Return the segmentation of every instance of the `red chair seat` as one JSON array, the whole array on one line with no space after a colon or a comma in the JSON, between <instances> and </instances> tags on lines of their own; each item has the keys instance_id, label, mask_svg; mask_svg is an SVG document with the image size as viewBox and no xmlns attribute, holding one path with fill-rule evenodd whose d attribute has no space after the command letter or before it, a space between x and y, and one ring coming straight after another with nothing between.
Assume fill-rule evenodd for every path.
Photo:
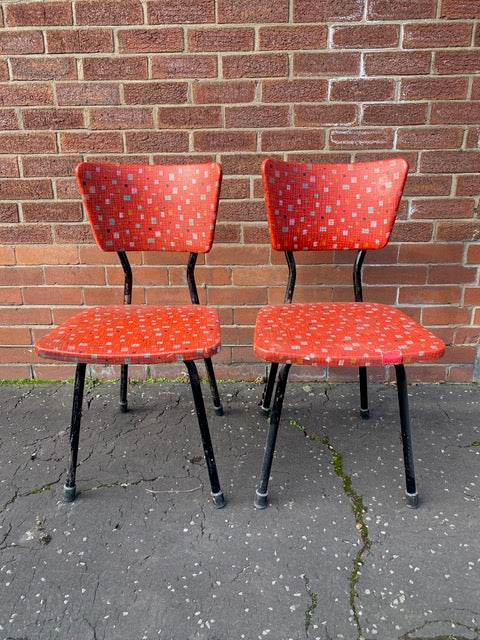
<instances>
[{"instance_id":1,"label":"red chair seat","mask_svg":"<svg viewBox=\"0 0 480 640\"><path fill-rule=\"evenodd\" d=\"M220 350L220 328L217 310L200 305L151 306L141 305L110 305L90 308L79 313L38 340L35 345L38 354L43 357L74 362L114 364L131 364L166 363L181 360L192 360L209 358Z\"/></svg>"},{"instance_id":2,"label":"red chair seat","mask_svg":"<svg viewBox=\"0 0 480 640\"><path fill-rule=\"evenodd\" d=\"M258 314L254 339L254 348L256 355L265 360L279 363L333 366L380 366L435 360L444 353L444 343L430 332L397 309L384 304L357 302L353 303L296 303L263 307Z\"/></svg>"}]
</instances>

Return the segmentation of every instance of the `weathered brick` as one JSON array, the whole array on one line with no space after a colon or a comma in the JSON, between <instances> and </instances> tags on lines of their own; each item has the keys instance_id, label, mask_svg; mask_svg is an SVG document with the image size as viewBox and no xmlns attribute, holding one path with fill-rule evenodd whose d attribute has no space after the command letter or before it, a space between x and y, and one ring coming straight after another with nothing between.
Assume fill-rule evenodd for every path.
<instances>
[{"instance_id":1,"label":"weathered brick","mask_svg":"<svg viewBox=\"0 0 480 640\"><path fill-rule=\"evenodd\" d=\"M442 241L464 241L468 242L477 241L480 236L480 220L470 221L465 221L441 221L436 224L435 236L435 240Z\"/></svg>"},{"instance_id":2,"label":"weathered brick","mask_svg":"<svg viewBox=\"0 0 480 640\"><path fill-rule=\"evenodd\" d=\"M213 55L207 55L195 54L197 55L157 56L151 57L152 78L205 78L217 76L217 57Z\"/></svg>"},{"instance_id":3,"label":"weathered brick","mask_svg":"<svg viewBox=\"0 0 480 640\"><path fill-rule=\"evenodd\" d=\"M149 24L157 24L214 23L215 21L215 4L214 0L170 0L166 3L165 0L149 0L147 3L147 15Z\"/></svg>"},{"instance_id":4,"label":"weathered brick","mask_svg":"<svg viewBox=\"0 0 480 640\"><path fill-rule=\"evenodd\" d=\"M446 51L438 51L434 52L434 60L433 69L435 73L444 74L454 74L477 73L480 66L480 50L468 50Z\"/></svg>"},{"instance_id":5,"label":"weathered brick","mask_svg":"<svg viewBox=\"0 0 480 640\"><path fill-rule=\"evenodd\" d=\"M448 198L434 198L426 200L412 200L410 207L410 215L411 219L431 219L452 218L456 219L465 218L472 218L474 213L474 200L465 198L462 199L458 198L454 199Z\"/></svg>"},{"instance_id":6,"label":"weathered brick","mask_svg":"<svg viewBox=\"0 0 480 640\"><path fill-rule=\"evenodd\" d=\"M93 240L93 235L89 224L55 224L53 229L54 233L54 242L62 244L80 244L82 243L91 244Z\"/></svg>"},{"instance_id":7,"label":"weathered brick","mask_svg":"<svg viewBox=\"0 0 480 640\"><path fill-rule=\"evenodd\" d=\"M307 104L294 106L294 121L295 125L300 127L333 126L352 124L356 124L358 116L357 112L358 108L357 105L344 103L332 104L310 105Z\"/></svg>"},{"instance_id":8,"label":"weathered brick","mask_svg":"<svg viewBox=\"0 0 480 640\"><path fill-rule=\"evenodd\" d=\"M404 243L399 246L399 254L398 261L404 263L419 263L423 264L434 263L460 263L463 257L464 249L463 243L449 243L451 242L441 243L436 242L431 244L409 243Z\"/></svg>"},{"instance_id":9,"label":"weathered brick","mask_svg":"<svg viewBox=\"0 0 480 640\"><path fill-rule=\"evenodd\" d=\"M427 105L424 103L408 103L404 104L384 104L380 105L372 104L365 105L363 110L362 119L362 123L377 125L382 124L387 125L416 124L424 124L427 120Z\"/></svg>"},{"instance_id":10,"label":"weathered brick","mask_svg":"<svg viewBox=\"0 0 480 640\"><path fill-rule=\"evenodd\" d=\"M465 148L468 149L478 149L480 146L480 127L469 127L467 130L467 134Z\"/></svg>"},{"instance_id":11,"label":"weathered brick","mask_svg":"<svg viewBox=\"0 0 480 640\"><path fill-rule=\"evenodd\" d=\"M414 2L399 3L395 0L369 0L367 12L368 19L373 20L399 20L432 19L436 17L437 0L417 0Z\"/></svg>"},{"instance_id":12,"label":"weathered brick","mask_svg":"<svg viewBox=\"0 0 480 640\"><path fill-rule=\"evenodd\" d=\"M55 186L58 200L71 200L79 197L77 183L75 177L70 178L59 178L55 180ZM98 155L95 155L95 160L99 161ZM85 159L88 160L88 156L85 156Z\"/></svg>"},{"instance_id":13,"label":"weathered brick","mask_svg":"<svg viewBox=\"0 0 480 640\"><path fill-rule=\"evenodd\" d=\"M271 53L269 54L224 55L223 60L223 77L227 79L247 77L256 77L261 78L266 76L273 77L288 76L288 57L286 53Z\"/></svg>"},{"instance_id":14,"label":"weathered brick","mask_svg":"<svg viewBox=\"0 0 480 640\"><path fill-rule=\"evenodd\" d=\"M480 175L475 174L473 175L459 175L457 179L456 190L456 195L459 196L477 196L480 192Z\"/></svg>"},{"instance_id":15,"label":"weathered brick","mask_svg":"<svg viewBox=\"0 0 480 640\"><path fill-rule=\"evenodd\" d=\"M123 151L123 142L121 133L107 132L97 133L87 132L83 133L71 132L60 133L60 145L62 153L103 152L107 151L114 152L118 152Z\"/></svg>"},{"instance_id":16,"label":"weathered brick","mask_svg":"<svg viewBox=\"0 0 480 640\"><path fill-rule=\"evenodd\" d=\"M274 80L264 79L262 82L262 102L285 102L290 103L307 102L318 102L323 101L327 98L328 82L326 79L316 80L318 79L310 79Z\"/></svg>"},{"instance_id":17,"label":"weathered brick","mask_svg":"<svg viewBox=\"0 0 480 640\"><path fill-rule=\"evenodd\" d=\"M37 267L10 266L2 267L0 269L0 280L4 286L22 286L43 284L44 279L42 270Z\"/></svg>"},{"instance_id":18,"label":"weathered brick","mask_svg":"<svg viewBox=\"0 0 480 640\"><path fill-rule=\"evenodd\" d=\"M8 66L6 60L0 60L0 82L4 82L8 80L9 80L9 71Z\"/></svg>"},{"instance_id":19,"label":"weathered brick","mask_svg":"<svg viewBox=\"0 0 480 640\"><path fill-rule=\"evenodd\" d=\"M188 87L187 83L173 82L151 82L141 83L124 83L124 98L126 104L181 104L187 102L188 94Z\"/></svg>"},{"instance_id":20,"label":"weathered brick","mask_svg":"<svg viewBox=\"0 0 480 640\"><path fill-rule=\"evenodd\" d=\"M55 134L51 133L28 133L21 132L17 133L0 133L0 147L4 153L17 153L21 154L42 153L55 153L57 149Z\"/></svg>"},{"instance_id":21,"label":"weathered brick","mask_svg":"<svg viewBox=\"0 0 480 640\"><path fill-rule=\"evenodd\" d=\"M235 151L255 151L256 147L256 136L255 132L243 131L220 130L218 131L198 131L194 132L194 149L197 151L210 151L214 152Z\"/></svg>"},{"instance_id":22,"label":"weathered brick","mask_svg":"<svg viewBox=\"0 0 480 640\"><path fill-rule=\"evenodd\" d=\"M400 95L402 100L446 100L465 99L467 96L469 82L468 77L452 77L451 78L441 77L405 78L401 80Z\"/></svg>"},{"instance_id":23,"label":"weathered brick","mask_svg":"<svg viewBox=\"0 0 480 640\"><path fill-rule=\"evenodd\" d=\"M448 19L467 18L472 18L476 19L480 18L480 0L442 0L440 17Z\"/></svg>"},{"instance_id":24,"label":"weathered brick","mask_svg":"<svg viewBox=\"0 0 480 640\"><path fill-rule=\"evenodd\" d=\"M34 84L0 84L0 105L5 106L31 106L48 105L53 104L53 90L51 85L42 83Z\"/></svg>"},{"instance_id":25,"label":"weathered brick","mask_svg":"<svg viewBox=\"0 0 480 640\"><path fill-rule=\"evenodd\" d=\"M397 149L460 149L463 138L463 132L462 128L458 127L447 128L443 127L416 127L412 128L399 128L397 134Z\"/></svg>"},{"instance_id":26,"label":"weathered brick","mask_svg":"<svg viewBox=\"0 0 480 640\"><path fill-rule=\"evenodd\" d=\"M146 57L142 56L123 56L118 57L84 58L83 63L84 80L144 80L148 78L148 62Z\"/></svg>"},{"instance_id":27,"label":"weathered brick","mask_svg":"<svg viewBox=\"0 0 480 640\"><path fill-rule=\"evenodd\" d=\"M400 29L398 25L393 24L367 25L344 25L332 27L332 44L334 48L361 49L387 48L397 47L399 43L400 33Z\"/></svg>"},{"instance_id":28,"label":"weathered brick","mask_svg":"<svg viewBox=\"0 0 480 640\"><path fill-rule=\"evenodd\" d=\"M404 48L412 48L417 49L422 48L457 47L462 46L467 47L471 44L472 30L472 25L467 23L444 23L407 24L404 28L403 44Z\"/></svg>"},{"instance_id":29,"label":"weathered brick","mask_svg":"<svg viewBox=\"0 0 480 640\"><path fill-rule=\"evenodd\" d=\"M258 171L261 164L268 156L267 154L247 153L242 153L228 154L222 154L220 161L223 167L224 175L254 175L258 176Z\"/></svg>"},{"instance_id":30,"label":"weathered brick","mask_svg":"<svg viewBox=\"0 0 480 640\"><path fill-rule=\"evenodd\" d=\"M13 30L0 32L0 55L21 55L40 54L44 52L44 48L43 39L41 31Z\"/></svg>"},{"instance_id":31,"label":"weathered brick","mask_svg":"<svg viewBox=\"0 0 480 640\"><path fill-rule=\"evenodd\" d=\"M354 128L346 129L334 129L329 132L329 148L336 150L341 149L382 149L393 146L394 136L394 132L392 128L370 128L366 129Z\"/></svg>"},{"instance_id":32,"label":"weathered brick","mask_svg":"<svg viewBox=\"0 0 480 640\"><path fill-rule=\"evenodd\" d=\"M325 133L323 127L318 129L286 129L271 131L263 131L261 135L261 149L264 151L282 151L295 150L300 148L305 149L320 149L324 148L325 140Z\"/></svg>"},{"instance_id":33,"label":"weathered brick","mask_svg":"<svg viewBox=\"0 0 480 640\"><path fill-rule=\"evenodd\" d=\"M46 31L47 50L49 54L86 53L110 53L114 51L112 29L50 29Z\"/></svg>"},{"instance_id":34,"label":"weathered brick","mask_svg":"<svg viewBox=\"0 0 480 640\"><path fill-rule=\"evenodd\" d=\"M0 181L0 199L7 200L35 200L41 198L50 198L53 196L51 180L19 179L5 179Z\"/></svg>"},{"instance_id":35,"label":"weathered brick","mask_svg":"<svg viewBox=\"0 0 480 640\"><path fill-rule=\"evenodd\" d=\"M178 153L184 151L188 151L189 147L188 132L166 131L156 131L154 132L136 132L126 133L126 150L128 153L143 152L149 153L170 152L174 152Z\"/></svg>"},{"instance_id":36,"label":"weathered brick","mask_svg":"<svg viewBox=\"0 0 480 640\"><path fill-rule=\"evenodd\" d=\"M207 81L199 81L194 83L192 87L193 102L197 104L217 104L253 102L255 98L257 85L256 81L245 80L247 81L237 80L239 81L221 81L217 82Z\"/></svg>"},{"instance_id":37,"label":"weathered brick","mask_svg":"<svg viewBox=\"0 0 480 640\"><path fill-rule=\"evenodd\" d=\"M19 221L18 208L16 203L4 202L0 202L0 223L15 223Z\"/></svg>"},{"instance_id":38,"label":"weathered brick","mask_svg":"<svg viewBox=\"0 0 480 640\"><path fill-rule=\"evenodd\" d=\"M275 2L268 2L255 4L247 0L218 0L218 19L219 23L280 23L287 22L289 9L288 4L288 0L279 0Z\"/></svg>"},{"instance_id":39,"label":"weathered brick","mask_svg":"<svg viewBox=\"0 0 480 640\"><path fill-rule=\"evenodd\" d=\"M95 0L76 0L75 5L76 24L89 26L94 25L118 25L143 24L143 15L141 0L122 0L122 3L115 0L104 0L100 3Z\"/></svg>"},{"instance_id":40,"label":"weathered brick","mask_svg":"<svg viewBox=\"0 0 480 640\"><path fill-rule=\"evenodd\" d=\"M221 51L248 51L254 49L255 39L255 33L253 28L217 28L188 29L187 36L188 50L192 52Z\"/></svg>"},{"instance_id":41,"label":"weathered brick","mask_svg":"<svg viewBox=\"0 0 480 640\"><path fill-rule=\"evenodd\" d=\"M433 104L430 119L432 124L451 124L474 123L480 123L480 103L467 101L465 102L438 102Z\"/></svg>"},{"instance_id":42,"label":"weathered brick","mask_svg":"<svg viewBox=\"0 0 480 640\"><path fill-rule=\"evenodd\" d=\"M60 287L56 286L48 287L24 287L23 292L24 304L29 305L45 305L46 302L50 305L81 305L83 301L81 288L75 287Z\"/></svg>"},{"instance_id":43,"label":"weathered brick","mask_svg":"<svg viewBox=\"0 0 480 640\"><path fill-rule=\"evenodd\" d=\"M393 100L395 88L395 81L391 79L365 79L338 80L332 80L330 90L330 100L335 101L361 102L386 101Z\"/></svg>"},{"instance_id":44,"label":"weathered brick","mask_svg":"<svg viewBox=\"0 0 480 640\"><path fill-rule=\"evenodd\" d=\"M49 225L29 224L22 224L0 226L0 242L6 244L29 244L33 243L38 244L50 244L52 241L51 229Z\"/></svg>"},{"instance_id":45,"label":"weathered brick","mask_svg":"<svg viewBox=\"0 0 480 640\"><path fill-rule=\"evenodd\" d=\"M47 56L49 57L31 57L27 58L23 57L15 58L10 58L11 70L11 76L13 80L28 80L32 81L51 80L73 80L77 78L77 67L74 59L68 58Z\"/></svg>"},{"instance_id":46,"label":"weathered brick","mask_svg":"<svg viewBox=\"0 0 480 640\"><path fill-rule=\"evenodd\" d=\"M120 92L118 84L110 83L59 83L56 87L58 102L59 106L70 106L111 105L120 104Z\"/></svg>"},{"instance_id":47,"label":"weathered brick","mask_svg":"<svg viewBox=\"0 0 480 640\"><path fill-rule=\"evenodd\" d=\"M221 191L221 199L248 199L250 192L250 184L248 178L238 178L225 178L222 180Z\"/></svg>"},{"instance_id":48,"label":"weathered brick","mask_svg":"<svg viewBox=\"0 0 480 640\"><path fill-rule=\"evenodd\" d=\"M16 248L16 256L18 265L60 265L79 264L77 247L71 246L52 245L45 247L40 247L33 245L24 245ZM29 282L25 284L39 284L40 280L33 282Z\"/></svg>"},{"instance_id":49,"label":"weathered brick","mask_svg":"<svg viewBox=\"0 0 480 640\"><path fill-rule=\"evenodd\" d=\"M289 107L273 105L271 106L230 106L225 108L225 124L227 128L258 128L287 127L289 123Z\"/></svg>"},{"instance_id":50,"label":"weathered brick","mask_svg":"<svg viewBox=\"0 0 480 640\"><path fill-rule=\"evenodd\" d=\"M85 266L81 265L69 266L45 266L44 270L45 276L45 285L100 285L106 283L105 276L105 269L92 266Z\"/></svg>"},{"instance_id":51,"label":"weathered brick","mask_svg":"<svg viewBox=\"0 0 480 640\"><path fill-rule=\"evenodd\" d=\"M447 269L442 265L429 265L429 275L428 280L429 284L466 284L464 283L472 284L476 282L477 271L477 267L467 267L460 265L449 265Z\"/></svg>"},{"instance_id":52,"label":"weathered brick","mask_svg":"<svg viewBox=\"0 0 480 640\"><path fill-rule=\"evenodd\" d=\"M364 58L365 69L366 75L423 75L430 73L431 59L431 53L424 51L406 52L400 51L384 52L365 53Z\"/></svg>"},{"instance_id":53,"label":"weathered brick","mask_svg":"<svg viewBox=\"0 0 480 640\"><path fill-rule=\"evenodd\" d=\"M277 26L261 27L259 30L259 46L260 50L284 50L313 49L317 50L326 48L327 42L327 28L322 25L318 25L312 26L308 25L306 26Z\"/></svg>"},{"instance_id":54,"label":"weathered brick","mask_svg":"<svg viewBox=\"0 0 480 640\"><path fill-rule=\"evenodd\" d=\"M360 69L360 56L358 53L346 52L322 52L318 53L294 53L293 62L293 70L295 75L302 76L308 75L323 76L329 77L333 75L352 76L357 74Z\"/></svg>"},{"instance_id":55,"label":"weathered brick","mask_svg":"<svg viewBox=\"0 0 480 640\"><path fill-rule=\"evenodd\" d=\"M6 109L0 109L0 130L6 131L7 130L15 130L19 128L17 112L11 108Z\"/></svg>"},{"instance_id":56,"label":"weathered brick","mask_svg":"<svg viewBox=\"0 0 480 640\"><path fill-rule=\"evenodd\" d=\"M450 195L451 191L452 180L451 176L421 175L415 175L409 174L404 189L404 196L410 196L414 195L419 196L430 196L428 195L446 196Z\"/></svg>"},{"instance_id":57,"label":"weathered brick","mask_svg":"<svg viewBox=\"0 0 480 640\"><path fill-rule=\"evenodd\" d=\"M19 177L19 171L17 158L15 157L0 156L0 178L13 177Z\"/></svg>"},{"instance_id":58,"label":"weathered brick","mask_svg":"<svg viewBox=\"0 0 480 640\"><path fill-rule=\"evenodd\" d=\"M144 129L153 128L154 124L152 112L150 108L134 107L124 108L126 107L113 107L107 108L98 108L88 109L90 128L94 130L99 129L109 130L112 129Z\"/></svg>"},{"instance_id":59,"label":"weathered brick","mask_svg":"<svg viewBox=\"0 0 480 640\"><path fill-rule=\"evenodd\" d=\"M23 221L28 222L67 221L81 221L83 218L83 213L80 201L67 203L63 202L54 202L44 201L40 203L36 202L25 203L22 205Z\"/></svg>"},{"instance_id":60,"label":"weathered brick","mask_svg":"<svg viewBox=\"0 0 480 640\"><path fill-rule=\"evenodd\" d=\"M416 304L420 305L433 304L459 304L461 301L461 286L453 286L436 287L414 286L400 287L398 293L398 304Z\"/></svg>"},{"instance_id":61,"label":"weathered brick","mask_svg":"<svg viewBox=\"0 0 480 640\"><path fill-rule=\"evenodd\" d=\"M139 29L129 29L119 30L117 35L119 51L123 53L138 53L161 52L176 52L183 51L184 47L183 29L179 28L157 28Z\"/></svg>"},{"instance_id":62,"label":"weathered brick","mask_svg":"<svg viewBox=\"0 0 480 640\"><path fill-rule=\"evenodd\" d=\"M425 173L475 173L480 171L480 151L427 151L422 154L421 171Z\"/></svg>"},{"instance_id":63,"label":"weathered brick","mask_svg":"<svg viewBox=\"0 0 480 640\"><path fill-rule=\"evenodd\" d=\"M334 0L294 0L293 5L293 16L294 22L329 22L362 20L364 0L347 0L340 4Z\"/></svg>"},{"instance_id":64,"label":"weathered brick","mask_svg":"<svg viewBox=\"0 0 480 640\"><path fill-rule=\"evenodd\" d=\"M5 345L11 346L18 345L30 345L31 341L30 330L26 327L7 327L3 328L0 328L0 344Z\"/></svg>"},{"instance_id":65,"label":"weathered brick","mask_svg":"<svg viewBox=\"0 0 480 640\"><path fill-rule=\"evenodd\" d=\"M33 2L25 2L11 3L5 6L6 19L8 27L41 26L70 25L73 23L72 14L72 2L55 1L51 2L45 1L35 1Z\"/></svg>"},{"instance_id":66,"label":"weathered brick","mask_svg":"<svg viewBox=\"0 0 480 640\"><path fill-rule=\"evenodd\" d=\"M191 129L221 127L221 108L217 106L202 107L196 106L182 106L180 107L159 107L157 110L158 128L183 129Z\"/></svg>"},{"instance_id":67,"label":"weathered brick","mask_svg":"<svg viewBox=\"0 0 480 640\"><path fill-rule=\"evenodd\" d=\"M84 113L82 109L61 109L50 108L46 109L23 109L23 125L25 129L52 130L84 128L85 124Z\"/></svg>"},{"instance_id":68,"label":"weathered brick","mask_svg":"<svg viewBox=\"0 0 480 640\"><path fill-rule=\"evenodd\" d=\"M28 177L73 176L74 168L82 159L81 155L55 156L25 156L21 159L23 170L23 176Z\"/></svg>"}]
</instances>

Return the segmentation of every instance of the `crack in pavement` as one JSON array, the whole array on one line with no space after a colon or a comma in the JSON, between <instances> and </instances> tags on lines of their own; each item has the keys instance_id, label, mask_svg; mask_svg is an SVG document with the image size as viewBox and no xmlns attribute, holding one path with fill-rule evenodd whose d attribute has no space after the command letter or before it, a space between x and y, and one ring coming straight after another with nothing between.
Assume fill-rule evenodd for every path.
<instances>
[{"instance_id":1,"label":"crack in pavement","mask_svg":"<svg viewBox=\"0 0 480 640\"><path fill-rule=\"evenodd\" d=\"M305 584L305 588L306 592L310 599L310 603L305 612L305 630L306 636L308 639L308 631L313 619L314 614L318 604L318 595L312 591L309 579L306 575L300 577L303 577Z\"/></svg>"}]
</instances>

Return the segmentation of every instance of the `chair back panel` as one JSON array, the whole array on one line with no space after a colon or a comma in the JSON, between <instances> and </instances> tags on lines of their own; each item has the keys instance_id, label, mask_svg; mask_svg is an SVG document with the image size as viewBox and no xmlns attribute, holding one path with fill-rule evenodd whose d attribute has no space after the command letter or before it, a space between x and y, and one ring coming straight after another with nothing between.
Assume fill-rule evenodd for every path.
<instances>
[{"instance_id":1,"label":"chair back panel","mask_svg":"<svg viewBox=\"0 0 480 640\"><path fill-rule=\"evenodd\" d=\"M203 253L210 251L213 241L218 205L222 173L221 164L210 163L179 165L142 165L83 162L76 167L76 177L97 244L105 251L181 251Z\"/></svg>"},{"instance_id":2,"label":"chair back panel","mask_svg":"<svg viewBox=\"0 0 480 640\"><path fill-rule=\"evenodd\" d=\"M316 164L267 159L262 163L262 174L272 247L280 251L349 249L379 249L387 244L395 218L408 170L408 163L402 158L342 164Z\"/></svg>"}]
</instances>

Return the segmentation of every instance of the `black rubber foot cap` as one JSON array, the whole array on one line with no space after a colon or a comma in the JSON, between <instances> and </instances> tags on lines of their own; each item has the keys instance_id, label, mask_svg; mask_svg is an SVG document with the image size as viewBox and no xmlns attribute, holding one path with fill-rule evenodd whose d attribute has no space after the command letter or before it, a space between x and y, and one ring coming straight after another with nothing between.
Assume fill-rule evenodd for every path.
<instances>
[{"instance_id":1,"label":"black rubber foot cap","mask_svg":"<svg viewBox=\"0 0 480 640\"><path fill-rule=\"evenodd\" d=\"M419 504L419 497L417 491L413 494L406 492L407 506L413 509L417 508Z\"/></svg>"},{"instance_id":2,"label":"black rubber foot cap","mask_svg":"<svg viewBox=\"0 0 480 640\"><path fill-rule=\"evenodd\" d=\"M223 492L219 491L221 492L219 492L215 494L212 493L212 498L214 506L219 509L224 507L226 503L224 497Z\"/></svg>"},{"instance_id":3,"label":"black rubber foot cap","mask_svg":"<svg viewBox=\"0 0 480 640\"><path fill-rule=\"evenodd\" d=\"M76 488L75 486L71 487L66 487L68 486L64 485L64 501L67 502L72 502L75 500L76 492Z\"/></svg>"},{"instance_id":4,"label":"black rubber foot cap","mask_svg":"<svg viewBox=\"0 0 480 640\"><path fill-rule=\"evenodd\" d=\"M119 404L120 412L122 413L126 413L128 410L128 402L120 402Z\"/></svg>"},{"instance_id":5,"label":"black rubber foot cap","mask_svg":"<svg viewBox=\"0 0 480 640\"><path fill-rule=\"evenodd\" d=\"M222 416L224 415L224 411L222 405L218 406L220 407L215 407L215 414L218 416Z\"/></svg>"},{"instance_id":6,"label":"black rubber foot cap","mask_svg":"<svg viewBox=\"0 0 480 640\"><path fill-rule=\"evenodd\" d=\"M369 409L360 409L360 414L363 419L369 419Z\"/></svg>"},{"instance_id":7,"label":"black rubber foot cap","mask_svg":"<svg viewBox=\"0 0 480 640\"><path fill-rule=\"evenodd\" d=\"M261 494L257 491L255 495L254 504L255 508L258 509L264 509L267 507L268 503L268 495L267 493L263 494Z\"/></svg>"}]
</instances>

